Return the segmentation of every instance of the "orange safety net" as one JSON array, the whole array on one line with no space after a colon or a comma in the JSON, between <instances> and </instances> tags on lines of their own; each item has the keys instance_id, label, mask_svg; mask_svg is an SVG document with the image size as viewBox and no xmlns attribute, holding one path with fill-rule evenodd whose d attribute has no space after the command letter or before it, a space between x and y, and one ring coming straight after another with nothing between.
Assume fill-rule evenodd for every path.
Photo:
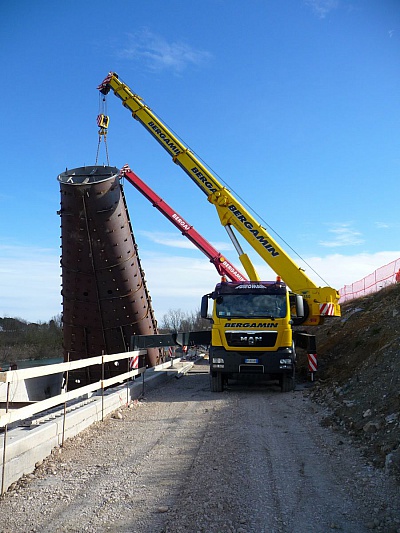
<instances>
[{"instance_id":1,"label":"orange safety net","mask_svg":"<svg viewBox=\"0 0 400 533\"><path fill-rule=\"evenodd\" d=\"M400 270L400 258L379 268L372 273L360 280L350 285L346 285L341 289L339 290L340 298L339 303L341 304L347 301L377 292L383 288L400 281L396 279L396 275Z\"/></svg>"}]
</instances>

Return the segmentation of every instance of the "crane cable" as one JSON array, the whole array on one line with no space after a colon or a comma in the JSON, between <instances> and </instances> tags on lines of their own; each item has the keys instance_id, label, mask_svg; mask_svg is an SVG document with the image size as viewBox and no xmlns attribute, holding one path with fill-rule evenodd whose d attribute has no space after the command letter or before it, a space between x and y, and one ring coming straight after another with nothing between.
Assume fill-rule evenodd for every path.
<instances>
[{"instance_id":1,"label":"crane cable","mask_svg":"<svg viewBox=\"0 0 400 533\"><path fill-rule=\"evenodd\" d=\"M201 157L197 155L195 151L191 149L189 145L164 121L163 121L159 115L152 111L157 118L166 125L167 128L199 159L209 171L213 174L231 191L236 194L240 201L254 214L256 218L261 220L269 230L277 236L299 259L318 277L328 286L328 282L295 250L270 224L268 224L262 216L248 204L245 199L232 188L231 188L227 182L204 161Z\"/></svg>"},{"instance_id":2,"label":"crane cable","mask_svg":"<svg viewBox=\"0 0 400 533\"><path fill-rule=\"evenodd\" d=\"M96 157L95 165L97 166L101 142L102 138L104 141L107 164L109 167L109 158L107 142L107 137L109 121L109 117L107 114L106 97L103 95L99 95L99 113L97 117L97 124L99 128L98 133L98 141Z\"/></svg>"}]
</instances>

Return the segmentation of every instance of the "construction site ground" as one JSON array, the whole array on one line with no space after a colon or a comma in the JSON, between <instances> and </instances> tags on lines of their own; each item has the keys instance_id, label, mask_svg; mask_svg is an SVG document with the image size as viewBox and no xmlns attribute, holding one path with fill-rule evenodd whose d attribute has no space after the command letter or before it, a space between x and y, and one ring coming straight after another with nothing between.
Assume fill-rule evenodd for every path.
<instances>
[{"instance_id":1,"label":"construction site ground","mask_svg":"<svg viewBox=\"0 0 400 533\"><path fill-rule=\"evenodd\" d=\"M363 533L373 530L388 533L400 532L400 491L394 477L365 457L355 438L336 426L330 408L322 403L322 392L318 386L312 394L304 383L285 395L275 383L231 383L224 393L210 393L207 361L200 361L181 379L174 378L118 411L104 421L95 424L57 449L32 472L13 485L0 501L0 533L122 532L145 533L323 533L334 530L350 533ZM315 393L319 402L312 401Z\"/></svg>"},{"instance_id":2,"label":"construction site ground","mask_svg":"<svg viewBox=\"0 0 400 533\"><path fill-rule=\"evenodd\" d=\"M142 400L133 402L65 443L64 447L58 448L31 473L12 486L0 501L0 533L39 532L97 532L171 533L188 532L217 533L323 533L334 530L350 533L374 531L400 533L399 425L400 377L399 369L400 286L391 286L378 293L342 306L342 316L315 329L319 347L319 370L313 383L308 380L303 359L300 363L296 390L285 394L273 383L232 382L224 393L210 393L207 361L198 361L188 374L149 391Z\"/></svg>"}]
</instances>

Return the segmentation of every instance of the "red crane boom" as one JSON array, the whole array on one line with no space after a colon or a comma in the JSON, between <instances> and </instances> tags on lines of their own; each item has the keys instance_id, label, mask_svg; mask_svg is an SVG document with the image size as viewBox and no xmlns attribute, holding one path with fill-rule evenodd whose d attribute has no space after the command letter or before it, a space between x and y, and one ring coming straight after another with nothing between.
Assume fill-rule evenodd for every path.
<instances>
[{"instance_id":1,"label":"red crane boom","mask_svg":"<svg viewBox=\"0 0 400 533\"><path fill-rule=\"evenodd\" d=\"M187 222L131 170L129 166L125 165L120 171L120 175L124 177L146 198L150 201L155 208L159 211L173 224L180 230L183 235L208 257L210 261L215 267L221 276L225 276L232 281L247 281L247 278L205 239Z\"/></svg>"}]
</instances>

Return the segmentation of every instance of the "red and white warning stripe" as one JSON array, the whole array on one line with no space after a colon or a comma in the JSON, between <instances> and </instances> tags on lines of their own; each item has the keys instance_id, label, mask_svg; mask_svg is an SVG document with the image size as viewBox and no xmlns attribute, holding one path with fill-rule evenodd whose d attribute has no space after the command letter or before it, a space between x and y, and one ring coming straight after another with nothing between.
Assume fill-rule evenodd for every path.
<instances>
[{"instance_id":1,"label":"red and white warning stripe","mask_svg":"<svg viewBox=\"0 0 400 533\"><path fill-rule=\"evenodd\" d=\"M103 89L107 86L111 79L113 75L113 72L110 72L107 76L97 88L99 90Z\"/></svg>"},{"instance_id":2,"label":"red and white warning stripe","mask_svg":"<svg viewBox=\"0 0 400 533\"><path fill-rule=\"evenodd\" d=\"M308 353L308 368L310 372L316 372L317 370L318 365L317 362L317 354L313 353Z\"/></svg>"},{"instance_id":3,"label":"red and white warning stripe","mask_svg":"<svg viewBox=\"0 0 400 533\"><path fill-rule=\"evenodd\" d=\"M320 315L323 316L334 316L334 304L330 303L322 303L324 304L320 304L319 309L320 307Z\"/></svg>"},{"instance_id":4,"label":"red and white warning stripe","mask_svg":"<svg viewBox=\"0 0 400 533\"><path fill-rule=\"evenodd\" d=\"M137 355L131 358L130 359L130 368L133 369L138 369L139 367L139 356Z\"/></svg>"}]
</instances>

